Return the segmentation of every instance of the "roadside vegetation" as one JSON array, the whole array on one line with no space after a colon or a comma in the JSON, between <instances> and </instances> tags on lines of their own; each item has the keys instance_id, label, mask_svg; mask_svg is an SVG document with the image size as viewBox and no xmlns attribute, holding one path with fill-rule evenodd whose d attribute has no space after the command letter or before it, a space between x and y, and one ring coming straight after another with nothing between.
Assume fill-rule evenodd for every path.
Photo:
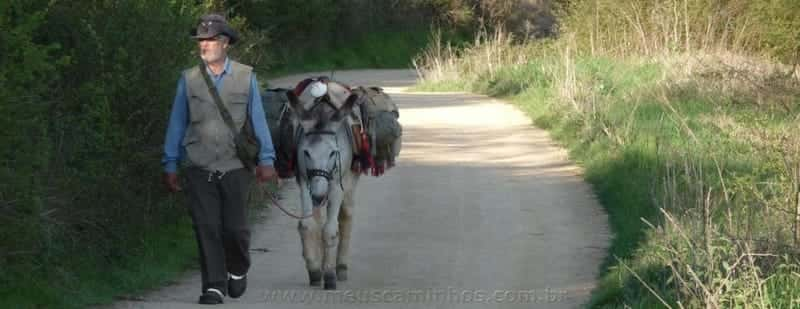
<instances>
[{"instance_id":1,"label":"roadside vegetation","mask_svg":"<svg viewBox=\"0 0 800 309\"><path fill-rule=\"evenodd\" d=\"M583 168L608 213L614 237L601 280L588 306L594 308L798 308L800 302L800 135L800 2L789 0L763 1L711 1L703 0L637 1L577 0L552 3L559 21L557 37L534 41L499 26L487 26L470 45L454 46L434 33L432 44L413 61L423 80L419 90L457 90L478 92L507 99L528 113L535 125L549 130Z\"/></svg>"}]
</instances>

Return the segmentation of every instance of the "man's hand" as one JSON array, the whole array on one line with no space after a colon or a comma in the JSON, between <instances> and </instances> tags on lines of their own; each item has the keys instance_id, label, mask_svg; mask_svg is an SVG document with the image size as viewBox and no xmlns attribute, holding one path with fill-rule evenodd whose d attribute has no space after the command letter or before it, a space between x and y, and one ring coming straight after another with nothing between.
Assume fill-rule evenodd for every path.
<instances>
[{"instance_id":1,"label":"man's hand","mask_svg":"<svg viewBox=\"0 0 800 309\"><path fill-rule=\"evenodd\" d=\"M177 173L165 173L164 178L164 182L167 188L170 192L175 193L181 191L182 191L182 189L179 184Z\"/></svg>"},{"instance_id":2,"label":"man's hand","mask_svg":"<svg viewBox=\"0 0 800 309\"><path fill-rule=\"evenodd\" d=\"M275 170L272 166L268 166L258 165L256 168L256 176L257 180L259 183L263 183L267 181L276 181L277 179L277 175Z\"/></svg>"}]
</instances>

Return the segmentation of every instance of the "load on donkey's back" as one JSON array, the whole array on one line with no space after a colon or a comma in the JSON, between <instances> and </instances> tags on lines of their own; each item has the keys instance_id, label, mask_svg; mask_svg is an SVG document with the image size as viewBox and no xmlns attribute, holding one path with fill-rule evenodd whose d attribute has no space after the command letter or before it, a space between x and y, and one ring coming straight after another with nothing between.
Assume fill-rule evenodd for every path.
<instances>
[{"instance_id":1,"label":"load on donkey's back","mask_svg":"<svg viewBox=\"0 0 800 309\"><path fill-rule=\"evenodd\" d=\"M327 108L338 111L349 95L356 94L358 98L349 118L349 132L352 138L351 143L355 157L352 167L356 173L380 176L395 165L402 146L402 127L398 120L400 111L393 100L382 88L374 86L351 86L321 76L302 80L293 89L279 88L266 89L262 93L262 100L277 156L275 165L281 178L294 177L297 164L296 152L298 127L292 120L293 115L286 92L290 92L296 96L306 110L313 110L319 108Z\"/></svg>"}]
</instances>

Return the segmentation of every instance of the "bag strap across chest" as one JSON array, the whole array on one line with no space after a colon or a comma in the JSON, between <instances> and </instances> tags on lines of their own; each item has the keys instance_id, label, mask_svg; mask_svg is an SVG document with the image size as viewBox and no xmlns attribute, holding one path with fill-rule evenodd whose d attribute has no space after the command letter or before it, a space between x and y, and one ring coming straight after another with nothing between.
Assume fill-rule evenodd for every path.
<instances>
[{"instance_id":1,"label":"bag strap across chest","mask_svg":"<svg viewBox=\"0 0 800 309\"><path fill-rule=\"evenodd\" d=\"M207 71L206 66L203 62L199 66L200 71L206 83L214 101L217 106L220 113L224 121L234 135L238 134L238 130L237 130L232 117L229 111L226 106L225 106L217 88L214 85Z\"/></svg>"}]
</instances>

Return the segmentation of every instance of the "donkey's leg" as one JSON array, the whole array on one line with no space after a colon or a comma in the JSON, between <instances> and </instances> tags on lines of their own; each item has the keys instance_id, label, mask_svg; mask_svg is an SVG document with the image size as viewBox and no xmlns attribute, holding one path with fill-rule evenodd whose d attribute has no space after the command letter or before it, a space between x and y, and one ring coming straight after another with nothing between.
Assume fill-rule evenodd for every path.
<instances>
[{"instance_id":1,"label":"donkey's leg","mask_svg":"<svg viewBox=\"0 0 800 309\"><path fill-rule=\"evenodd\" d=\"M342 202L342 193L339 191L330 192L328 210L325 224L323 228L323 242L324 246L323 265L324 287L326 289L336 289L336 275L335 268L336 264L338 241L338 219Z\"/></svg>"},{"instance_id":2,"label":"donkey's leg","mask_svg":"<svg viewBox=\"0 0 800 309\"><path fill-rule=\"evenodd\" d=\"M347 273L349 262L349 253L350 239L352 227L352 220L354 205L354 192L348 192L345 196L340 211L338 219L339 221L339 231L340 237L338 246L336 272L337 278L339 281L343 281L347 280Z\"/></svg>"},{"instance_id":3,"label":"donkey's leg","mask_svg":"<svg viewBox=\"0 0 800 309\"><path fill-rule=\"evenodd\" d=\"M300 234L302 246L302 254L305 261L309 277L309 283L313 286L320 286L322 277L320 253L320 227L318 223L311 218L298 221L298 230Z\"/></svg>"},{"instance_id":4,"label":"donkey's leg","mask_svg":"<svg viewBox=\"0 0 800 309\"><path fill-rule=\"evenodd\" d=\"M303 219L298 222L298 231L300 235L302 247L302 254L305 261L309 277L309 283L313 286L320 286L322 277L321 264L321 236L320 223L312 217ZM305 190L301 190L301 204L302 214L308 214L312 212L312 208L309 193Z\"/></svg>"}]
</instances>

